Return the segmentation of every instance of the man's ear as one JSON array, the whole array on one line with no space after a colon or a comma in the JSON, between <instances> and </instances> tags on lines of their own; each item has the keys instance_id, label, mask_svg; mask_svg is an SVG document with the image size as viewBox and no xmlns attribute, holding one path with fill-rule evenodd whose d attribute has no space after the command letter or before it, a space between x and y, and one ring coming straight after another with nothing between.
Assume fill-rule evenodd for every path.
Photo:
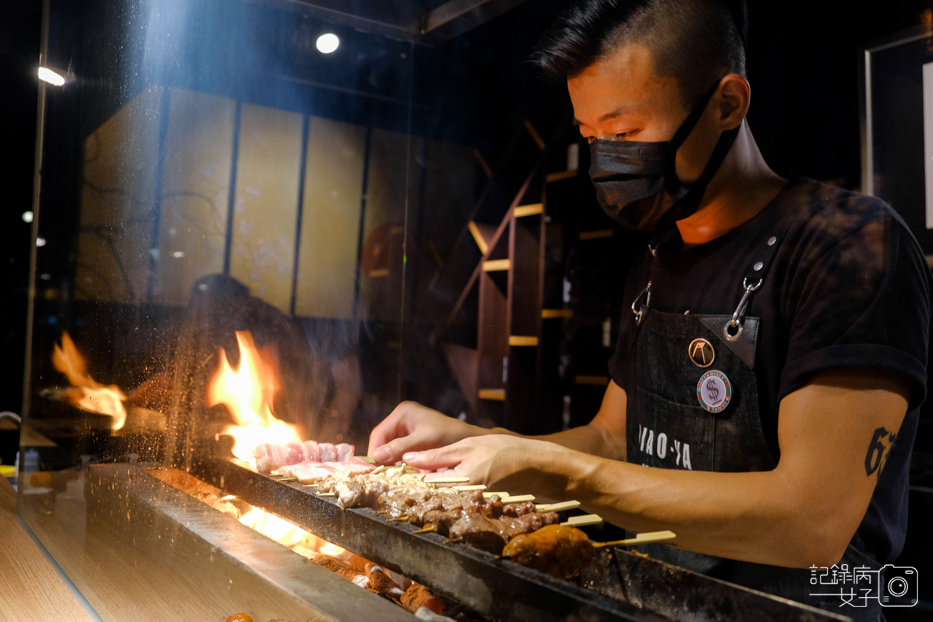
<instances>
[{"instance_id":1,"label":"man's ear","mask_svg":"<svg viewBox=\"0 0 933 622\"><path fill-rule=\"evenodd\" d=\"M720 114L719 121L722 131L733 129L741 124L747 113L750 100L750 86L747 80L739 74L733 73L727 75L721 79L718 91L718 98Z\"/></svg>"}]
</instances>

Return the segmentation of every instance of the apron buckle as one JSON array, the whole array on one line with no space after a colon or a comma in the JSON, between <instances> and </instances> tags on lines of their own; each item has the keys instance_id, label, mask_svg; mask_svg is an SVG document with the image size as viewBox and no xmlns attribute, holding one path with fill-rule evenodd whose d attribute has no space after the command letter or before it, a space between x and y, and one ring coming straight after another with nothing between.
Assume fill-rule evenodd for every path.
<instances>
[{"instance_id":1,"label":"apron buckle","mask_svg":"<svg viewBox=\"0 0 933 622\"><path fill-rule=\"evenodd\" d=\"M743 324L749 298L751 294L759 289L763 283L763 279L759 279L757 283L753 285L749 284L747 278L743 278L743 285L744 293L735 311L732 316L731 321L724 326L723 330L723 334L726 339L730 341L734 341L738 339L743 331Z\"/></svg>"}]
</instances>

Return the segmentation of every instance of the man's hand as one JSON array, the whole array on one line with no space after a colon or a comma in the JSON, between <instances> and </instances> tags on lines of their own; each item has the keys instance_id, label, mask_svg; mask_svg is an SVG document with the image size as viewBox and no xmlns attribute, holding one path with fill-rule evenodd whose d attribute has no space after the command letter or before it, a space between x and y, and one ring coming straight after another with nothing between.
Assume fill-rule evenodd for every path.
<instances>
[{"instance_id":1,"label":"man's hand","mask_svg":"<svg viewBox=\"0 0 933 622\"><path fill-rule=\"evenodd\" d=\"M471 437L441 448L406 453L403 457L404 463L426 470L453 468L452 475L469 477L471 484L496 484L513 491L551 493L555 487L562 491L566 484L566 477L554 472L553 466L563 461L557 457L577 453L550 442L500 434L490 434L481 438Z\"/></svg>"},{"instance_id":2,"label":"man's hand","mask_svg":"<svg viewBox=\"0 0 933 622\"><path fill-rule=\"evenodd\" d=\"M374 429L370 437L368 455L381 464L393 464L399 461L406 452L442 447L468 437L488 433L484 429L476 427L423 406L415 402L407 401L398 405L393 412Z\"/></svg>"}]
</instances>

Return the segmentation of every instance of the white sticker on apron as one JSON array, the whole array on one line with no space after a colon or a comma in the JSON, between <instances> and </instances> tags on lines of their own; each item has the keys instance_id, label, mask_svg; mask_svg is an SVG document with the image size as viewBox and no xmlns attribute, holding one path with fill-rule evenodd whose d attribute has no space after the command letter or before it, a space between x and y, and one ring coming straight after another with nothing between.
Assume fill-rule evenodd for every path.
<instances>
[{"instance_id":1,"label":"white sticker on apron","mask_svg":"<svg viewBox=\"0 0 933 622\"><path fill-rule=\"evenodd\" d=\"M718 413L723 411L728 405L731 400L732 394L732 386L727 376L722 372L715 370L711 370L702 375L697 384L697 397L702 407L710 413Z\"/></svg>"}]
</instances>

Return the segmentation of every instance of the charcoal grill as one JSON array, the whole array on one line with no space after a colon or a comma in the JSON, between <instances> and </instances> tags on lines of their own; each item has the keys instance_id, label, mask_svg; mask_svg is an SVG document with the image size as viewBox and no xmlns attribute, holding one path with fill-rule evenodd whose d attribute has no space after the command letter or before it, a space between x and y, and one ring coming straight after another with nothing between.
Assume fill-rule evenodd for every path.
<instances>
[{"instance_id":1,"label":"charcoal grill","mask_svg":"<svg viewBox=\"0 0 933 622\"><path fill-rule=\"evenodd\" d=\"M806 621L841 620L848 619L710 578L618 549L600 556L596 565L585 574L586 587L563 581L465 545L448 542L441 534L412 534L416 527L403 522L390 522L370 509L341 509L332 498L315 495L313 488L256 472L228 458L208 458L192 464L190 474L225 491L288 520L314 534L421 583L483 615L504 620L546 621L551 620L680 620L773 619ZM115 464L91 466L86 486L89 509L101 502L106 507L112 505L100 498L116 494L133 496L143 505L195 530L202 524L204 509L195 510L198 518L192 522L189 504L182 507L172 500L180 493L152 476L145 465ZM242 528L235 520L211 509L216 516ZM261 566L268 567L271 560L263 559ZM282 556L295 554L283 549Z\"/></svg>"}]
</instances>

